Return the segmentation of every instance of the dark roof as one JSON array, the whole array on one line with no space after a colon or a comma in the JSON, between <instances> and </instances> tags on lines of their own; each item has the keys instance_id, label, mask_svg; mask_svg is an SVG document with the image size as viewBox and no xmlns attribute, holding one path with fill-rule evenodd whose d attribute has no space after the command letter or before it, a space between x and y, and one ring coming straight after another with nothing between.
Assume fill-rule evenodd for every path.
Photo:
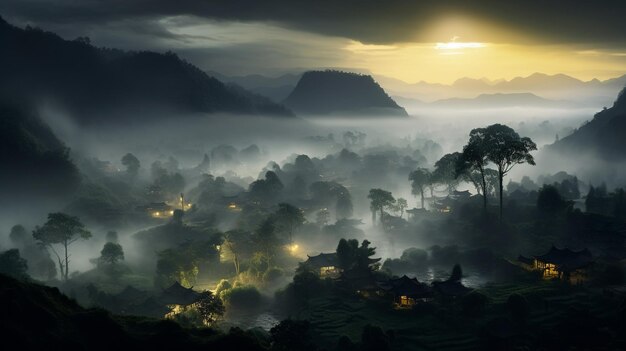
<instances>
[{"instance_id":1,"label":"dark roof","mask_svg":"<svg viewBox=\"0 0 626 351\"><path fill-rule=\"evenodd\" d=\"M432 296L432 291L430 287L426 284L420 282L415 278L410 278L404 275L400 278L394 279L387 280L389 281L379 283L378 285L381 289L392 293L397 296L406 296L414 298L427 297Z\"/></svg>"},{"instance_id":2,"label":"dark roof","mask_svg":"<svg viewBox=\"0 0 626 351\"><path fill-rule=\"evenodd\" d=\"M163 211L171 210L174 208L164 202L158 202L156 203L151 203L146 205L138 206L135 208L138 210L143 210L148 211L152 210Z\"/></svg>"},{"instance_id":3,"label":"dark roof","mask_svg":"<svg viewBox=\"0 0 626 351\"><path fill-rule=\"evenodd\" d=\"M462 191L460 191L454 190L451 195L454 196L466 197L470 197L471 195L471 194L468 190Z\"/></svg>"},{"instance_id":4,"label":"dark roof","mask_svg":"<svg viewBox=\"0 0 626 351\"><path fill-rule=\"evenodd\" d=\"M163 290L159 298L162 303L168 305L172 304L181 305L189 305L194 303L198 301L202 296L202 294L193 290L192 288L185 288L177 281L169 287Z\"/></svg>"},{"instance_id":5,"label":"dark roof","mask_svg":"<svg viewBox=\"0 0 626 351\"><path fill-rule=\"evenodd\" d=\"M338 259L336 253L321 253L316 256L308 256L308 258L305 262L306 265L319 268L323 267L334 266L338 266Z\"/></svg>"},{"instance_id":6,"label":"dark roof","mask_svg":"<svg viewBox=\"0 0 626 351\"><path fill-rule=\"evenodd\" d=\"M528 265L532 265L534 262L535 261L531 258L523 256L524 255L519 255L517 259L520 262Z\"/></svg>"},{"instance_id":7,"label":"dark roof","mask_svg":"<svg viewBox=\"0 0 626 351\"><path fill-rule=\"evenodd\" d=\"M464 286L460 281L452 280L448 280L440 282L433 282L432 284L435 291L443 295L448 296L462 296L472 291L472 289Z\"/></svg>"},{"instance_id":8,"label":"dark roof","mask_svg":"<svg viewBox=\"0 0 626 351\"><path fill-rule=\"evenodd\" d=\"M544 255L534 256L534 258L540 261L555 264L559 270L565 271L569 271L585 267L593 262L592 253L587 249L577 251L573 251L567 248L559 249L554 246L552 246L550 250Z\"/></svg>"}]
</instances>

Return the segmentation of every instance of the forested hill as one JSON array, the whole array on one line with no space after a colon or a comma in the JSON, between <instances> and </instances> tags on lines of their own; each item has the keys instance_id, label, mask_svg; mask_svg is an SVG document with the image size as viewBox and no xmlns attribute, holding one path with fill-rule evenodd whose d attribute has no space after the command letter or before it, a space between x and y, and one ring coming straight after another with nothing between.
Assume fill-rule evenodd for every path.
<instances>
[{"instance_id":1,"label":"forested hill","mask_svg":"<svg viewBox=\"0 0 626 351\"><path fill-rule=\"evenodd\" d=\"M299 114L320 115L336 114L341 115L354 115L407 116L406 111L395 102L374 80L371 76L345 72L328 70L326 71L311 71L304 73L294 89L284 102L290 108Z\"/></svg>"},{"instance_id":2,"label":"forested hill","mask_svg":"<svg viewBox=\"0 0 626 351\"><path fill-rule=\"evenodd\" d=\"M621 160L626 159L626 87L618 96L612 107L597 113L592 120L582 126L572 134L558 141L550 147L554 151L576 153L588 151L595 151L599 157L607 159Z\"/></svg>"},{"instance_id":3,"label":"forested hill","mask_svg":"<svg viewBox=\"0 0 626 351\"><path fill-rule=\"evenodd\" d=\"M14 199L23 199L25 195L37 195L41 196L62 195L68 194L78 186L80 179L79 172L68 156L69 151L44 122L33 112L29 112L26 108L17 106L13 103L7 103L0 100L0 164L2 168L0 175L0 192L4 195L0 203L10 202Z\"/></svg>"},{"instance_id":4,"label":"forested hill","mask_svg":"<svg viewBox=\"0 0 626 351\"><path fill-rule=\"evenodd\" d=\"M170 52L163 54L152 52L127 52L122 50L97 48L91 45L88 39L65 40L53 33L28 27L21 29L10 24L0 18L0 95L12 97L27 98L34 102L51 101L75 113L82 122L92 121L99 118L109 120L116 118L154 118L153 111L170 112L221 112L243 114L281 116L294 116L287 108L268 99L232 85L226 85Z\"/></svg>"}]
</instances>

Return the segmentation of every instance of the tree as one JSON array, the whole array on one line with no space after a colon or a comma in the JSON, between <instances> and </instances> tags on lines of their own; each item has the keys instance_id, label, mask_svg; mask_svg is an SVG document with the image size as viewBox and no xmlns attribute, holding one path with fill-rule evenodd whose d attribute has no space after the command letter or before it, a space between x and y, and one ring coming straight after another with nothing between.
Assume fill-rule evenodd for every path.
<instances>
[{"instance_id":1,"label":"tree","mask_svg":"<svg viewBox=\"0 0 626 351\"><path fill-rule=\"evenodd\" d=\"M563 198L555 186L545 184L539 191L537 199L537 209L542 216L550 218L558 214L558 212L562 210L567 207L567 201L563 199Z\"/></svg>"},{"instance_id":2,"label":"tree","mask_svg":"<svg viewBox=\"0 0 626 351\"><path fill-rule=\"evenodd\" d=\"M339 242L336 251L339 267L345 271L351 268L355 264L356 260L356 253L358 249L358 241L355 239L351 239L347 240L342 238Z\"/></svg>"},{"instance_id":3,"label":"tree","mask_svg":"<svg viewBox=\"0 0 626 351\"><path fill-rule=\"evenodd\" d=\"M69 268L70 256L67 250L71 244L80 239L89 239L91 234L80 221L78 217L71 216L63 213L49 213L47 222L41 227L37 226L33 233L33 237L43 245L51 249L57 258L61 273L65 280L68 280L69 274ZM54 247L61 244L63 251L63 259Z\"/></svg>"},{"instance_id":4,"label":"tree","mask_svg":"<svg viewBox=\"0 0 626 351\"><path fill-rule=\"evenodd\" d=\"M251 250L252 244L250 238L250 234L247 232L239 230L232 230L223 234L223 238L224 240L222 245L226 248L228 253L232 256L233 262L237 276L240 272L240 262L243 255Z\"/></svg>"},{"instance_id":5,"label":"tree","mask_svg":"<svg viewBox=\"0 0 626 351\"><path fill-rule=\"evenodd\" d=\"M483 133L481 129L474 129L470 132L468 144L463 147L463 151L458 160L456 171L457 176L463 173L472 174L474 171L478 173L480 181L480 187L482 190L484 211L486 211L487 207L487 188L485 172L485 168L489 161Z\"/></svg>"},{"instance_id":6,"label":"tree","mask_svg":"<svg viewBox=\"0 0 626 351\"><path fill-rule=\"evenodd\" d=\"M476 134L476 137L482 139L486 154L487 159L495 164L498 172L500 218L502 221L503 209L503 180L506 175L515 165L520 164L527 163L531 165L535 165L534 157L529 153L537 149L536 145L529 137L522 137L510 127L499 124L495 124L485 128L481 128L471 131Z\"/></svg>"},{"instance_id":7,"label":"tree","mask_svg":"<svg viewBox=\"0 0 626 351\"><path fill-rule=\"evenodd\" d=\"M200 316L204 325L209 326L213 325L217 321L222 317L225 311L225 308L220 298L216 296L209 291L203 291L201 297L195 304L196 309Z\"/></svg>"},{"instance_id":8,"label":"tree","mask_svg":"<svg viewBox=\"0 0 626 351\"><path fill-rule=\"evenodd\" d=\"M433 171L433 175L434 179L438 182L446 185L450 194L453 191L459 183L457 175L457 165L460 158L461 154L457 152L453 153L447 154L435 163L435 170Z\"/></svg>"},{"instance_id":9,"label":"tree","mask_svg":"<svg viewBox=\"0 0 626 351\"><path fill-rule=\"evenodd\" d=\"M140 161L131 153L127 153L127 154L123 156L121 160L122 164L126 167L126 171L129 176L134 179L138 174L138 172L140 168Z\"/></svg>"},{"instance_id":10,"label":"tree","mask_svg":"<svg viewBox=\"0 0 626 351\"><path fill-rule=\"evenodd\" d=\"M368 197L371 201L370 209L372 210L372 218L375 223L376 219L376 211L380 211L380 216L381 224L383 217L384 213L384 209L393 205L396 201L392 195L392 193L381 189L370 189Z\"/></svg>"},{"instance_id":11,"label":"tree","mask_svg":"<svg viewBox=\"0 0 626 351\"><path fill-rule=\"evenodd\" d=\"M0 273L19 279L23 279L28 277L27 270L28 270L27 261L21 257L18 249L11 249L4 252L0 253Z\"/></svg>"},{"instance_id":12,"label":"tree","mask_svg":"<svg viewBox=\"0 0 626 351\"><path fill-rule=\"evenodd\" d=\"M276 213L276 222L280 229L286 232L288 235L289 244L293 242L293 235L295 230L299 227L306 221L301 209L287 203L280 203L278 209Z\"/></svg>"},{"instance_id":13,"label":"tree","mask_svg":"<svg viewBox=\"0 0 626 351\"><path fill-rule=\"evenodd\" d=\"M396 207L400 213L400 215L401 219L403 215L405 210L408 206L408 203L406 199L402 198L398 198L396 201Z\"/></svg>"},{"instance_id":14,"label":"tree","mask_svg":"<svg viewBox=\"0 0 626 351\"><path fill-rule=\"evenodd\" d=\"M100 261L107 264L115 264L119 261L124 260L124 254L122 246L120 244L109 242L107 242L101 251Z\"/></svg>"},{"instance_id":15,"label":"tree","mask_svg":"<svg viewBox=\"0 0 626 351\"><path fill-rule=\"evenodd\" d=\"M459 264L455 264L453 267L453 269L450 278L447 280L452 281L460 281L462 278L462 269L460 265Z\"/></svg>"},{"instance_id":16,"label":"tree","mask_svg":"<svg viewBox=\"0 0 626 351\"><path fill-rule=\"evenodd\" d=\"M420 195L421 201L421 208L424 208L424 192L425 188L429 186L431 176L430 172L424 168L419 168L409 174L409 180L411 181L412 195Z\"/></svg>"}]
</instances>

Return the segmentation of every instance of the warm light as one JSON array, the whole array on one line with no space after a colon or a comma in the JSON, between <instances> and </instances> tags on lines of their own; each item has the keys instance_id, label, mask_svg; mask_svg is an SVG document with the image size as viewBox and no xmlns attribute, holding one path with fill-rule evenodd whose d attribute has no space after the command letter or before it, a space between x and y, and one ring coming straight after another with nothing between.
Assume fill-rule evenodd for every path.
<instances>
[{"instance_id":1,"label":"warm light","mask_svg":"<svg viewBox=\"0 0 626 351\"><path fill-rule=\"evenodd\" d=\"M170 213L168 214L173 215L174 213L174 211L172 210L168 212Z\"/></svg>"},{"instance_id":2,"label":"warm light","mask_svg":"<svg viewBox=\"0 0 626 351\"><path fill-rule=\"evenodd\" d=\"M453 42L441 43L436 43L436 44L435 48L439 50L452 50L456 49L473 48L482 48L486 46L484 43L474 42L457 42L451 41Z\"/></svg>"},{"instance_id":3,"label":"warm light","mask_svg":"<svg viewBox=\"0 0 626 351\"><path fill-rule=\"evenodd\" d=\"M287 250L293 255L294 255L298 252L299 246L298 244L290 244L292 245L287 245Z\"/></svg>"}]
</instances>

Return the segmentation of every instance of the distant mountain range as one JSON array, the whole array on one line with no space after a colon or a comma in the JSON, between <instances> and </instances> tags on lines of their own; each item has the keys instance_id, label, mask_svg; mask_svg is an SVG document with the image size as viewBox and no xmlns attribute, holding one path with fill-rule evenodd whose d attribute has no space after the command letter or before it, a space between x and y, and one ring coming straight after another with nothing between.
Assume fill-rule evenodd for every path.
<instances>
[{"instance_id":1,"label":"distant mountain range","mask_svg":"<svg viewBox=\"0 0 626 351\"><path fill-rule=\"evenodd\" d=\"M304 73L293 90L284 101L285 105L299 114L306 115L347 115L370 116L407 116L406 111L395 102L374 80L372 76L338 71L326 70L328 71L311 71Z\"/></svg>"},{"instance_id":2,"label":"distant mountain range","mask_svg":"<svg viewBox=\"0 0 626 351\"><path fill-rule=\"evenodd\" d=\"M491 81L487 79L460 78L450 85L422 82L410 84L397 79L381 76L375 76L376 80L393 96L399 96L429 102L445 99L456 98L473 98L481 94L507 94L530 93L549 100L559 100L576 101L582 104L601 106L610 105L616 95L626 84L626 75L602 81L595 79L588 81L583 81L564 74L549 75L540 73L535 73L526 77L517 77L510 80L503 80Z\"/></svg>"},{"instance_id":3,"label":"distant mountain range","mask_svg":"<svg viewBox=\"0 0 626 351\"><path fill-rule=\"evenodd\" d=\"M178 112L222 112L236 114L263 115L290 117L294 116L292 112L278 103L240 87L224 83L214 78L172 53L130 52L113 49L104 49L93 47L85 37L71 41L65 40L53 33L31 28L22 29L11 25L0 18L0 95L38 102L50 100L73 112L81 122L108 121L116 118L127 119L153 118L157 113Z\"/></svg>"},{"instance_id":4,"label":"distant mountain range","mask_svg":"<svg viewBox=\"0 0 626 351\"><path fill-rule=\"evenodd\" d=\"M507 94L498 93L494 94L481 94L474 98L457 98L443 99L428 103L423 101L396 96L393 97L396 101L406 107L417 111L421 108L448 108L452 109L459 108L469 109L496 108L525 107L560 108L575 106L575 102L559 100L551 100L543 98L531 93L513 93Z\"/></svg>"},{"instance_id":5,"label":"distant mountain range","mask_svg":"<svg viewBox=\"0 0 626 351\"><path fill-rule=\"evenodd\" d=\"M582 153L593 152L597 157L612 160L617 160L622 161L626 160L626 88L619 95L613 106L597 113L592 120L583 125L570 135L556 142L547 148L550 150L575 155Z\"/></svg>"},{"instance_id":6,"label":"distant mountain range","mask_svg":"<svg viewBox=\"0 0 626 351\"><path fill-rule=\"evenodd\" d=\"M532 94L547 100L576 104L580 106L591 107L595 106L599 107L611 105L615 96L626 84L626 75L602 81L595 79L588 81L583 81L564 74L549 75L541 73L535 73L525 77L517 77L510 80L500 79L496 80L467 78L460 78L452 84L443 84L423 82L409 83L382 75L372 75L378 84L399 103L404 106L406 101L413 106L418 102L429 103L452 99L473 99L481 95L511 95L507 98L514 98L516 94ZM301 75L292 73L276 77L268 77L256 75L231 77L215 73L216 77L226 82L233 82L251 91L268 97L277 102L283 101L296 84ZM501 98L494 98L493 102L497 105L501 102ZM522 95L518 95L522 100L520 104L527 99ZM541 105L551 105L549 101L544 101ZM534 99L531 103L538 104L538 100Z\"/></svg>"}]
</instances>

